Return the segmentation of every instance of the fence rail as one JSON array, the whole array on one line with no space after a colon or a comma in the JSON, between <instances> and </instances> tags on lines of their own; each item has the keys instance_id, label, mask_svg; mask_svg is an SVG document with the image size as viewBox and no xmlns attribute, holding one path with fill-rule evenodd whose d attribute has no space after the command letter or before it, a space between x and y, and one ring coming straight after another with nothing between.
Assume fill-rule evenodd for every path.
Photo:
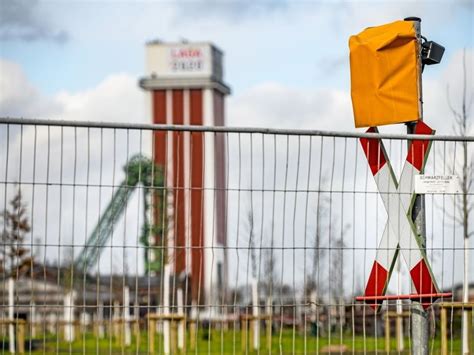
<instances>
[{"instance_id":1,"label":"fence rail","mask_svg":"<svg viewBox=\"0 0 474 355\"><path fill-rule=\"evenodd\" d=\"M13 117L0 117L0 124L25 125L60 127L73 127L92 128L115 129L132 130L155 131L199 132L232 133L262 134L273 135L296 136L314 136L327 137L350 138L374 138L398 140L408 140L419 139L433 141L460 142L474 142L474 136L434 135L428 135L377 133L351 132L322 130L306 129L273 128L255 127L212 126L194 125L179 125L157 124L131 123L87 121L78 121Z\"/></svg>"},{"instance_id":2,"label":"fence rail","mask_svg":"<svg viewBox=\"0 0 474 355\"><path fill-rule=\"evenodd\" d=\"M263 128L184 126L97 122L73 122L19 118L0 118L0 283L0 347L4 352L55 353L98 353L103 351L129 353L284 353L409 351L412 343L412 320L420 301L426 306L431 350L435 353L460 353L462 328L468 325L472 333L472 304L474 297L473 249L471 235L474 137L387 134ZM458 191L425 193L423 199L424 229L414 230L416 242L401 242L410 232L400 227L409 217L401 212L414 193L402 186L405 166L410 157L413 141L427 146L424 175L458 177ZM418 286L413 272L413 254L424 260L435 283L429 297L415 298L427 277ZM376 259L389 270L383 294L370 290L371 271ZM378 175L384 165L392 170L386 178ZM386 147L374 154L370 142ZM386 179L393 179L394 188L384 190ZM376 284L380 283L382 273L375 276ZM471 303L463 301L467 291ZM422 246L419 236L427 238ZM392 203L403 205L395 210Z\"/></svg>"}]
</instances>

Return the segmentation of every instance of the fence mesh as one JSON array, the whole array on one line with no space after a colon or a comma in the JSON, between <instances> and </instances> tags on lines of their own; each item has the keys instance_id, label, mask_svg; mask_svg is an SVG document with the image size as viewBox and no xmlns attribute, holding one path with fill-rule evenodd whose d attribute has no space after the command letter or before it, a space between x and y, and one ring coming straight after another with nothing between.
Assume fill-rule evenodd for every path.
<instances>
[{"instance_id":1,"label":"fence mesh","mask_svg":"<svg viewBox=\"0 0 474 355\"><path fill-rule=\"evenodd\" d=\"M0 199L2 215L1 237L0 346L3 352L54 353L179 353L283 353L408 351L412 346L412 319L419 300L387 299L376 309L374 301L355 301L355 297L364 295L378 249L383 248L389 256L390 247L379 245L387 223L394 218L388 211L360 139L357 134L266 130L73 123L2 119L0 126ZM439 293L453 293L440 301L433 295L425 299L428 322L429 346L433 352L459 353L461 346L462 311L469 310L472 324L472 303L461 304L463 289L469 288L471 303L474 297L474 286L464 284L465 268L474 276L472 247L465 238L472 222L472 148L471 137L436 138L423 140L431 144L424 175L459 176L461 191L457 193L427 193L421 201L425 217L426 256ZM419 244L395 244L401 255L392 264L385 294L395 296L417 293L408 256ZM412 140L402 136L372 135L383 142L397 189L388 193L399 197L404 194L401 177ZM380 166L380 152L374 165ZM393 232L387 238L398 238Z\"/></svg>"}]
</instances>

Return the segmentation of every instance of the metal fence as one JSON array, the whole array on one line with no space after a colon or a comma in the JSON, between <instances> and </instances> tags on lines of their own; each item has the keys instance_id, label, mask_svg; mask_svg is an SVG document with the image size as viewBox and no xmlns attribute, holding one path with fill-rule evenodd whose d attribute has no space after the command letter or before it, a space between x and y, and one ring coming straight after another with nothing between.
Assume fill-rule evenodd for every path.
<instances>
[{"instance_id":1,"label":"metal fence","mask_svg":"<svg viewBox=\"0 0 474 355\"><path fill-rule=\"evenodd\" d=\"M52 121L4 118L0 120L0 198L2 217L1 235L0 348L3 352L54 353L271 353L360 352L410 351L417 341L416 314L424 314L429 350L435 353L461 353L462 328L472 324L474 266L472 241L464 237L472 232L472 153L474 137L442 137L434 135L393 135L290 130ZM428 193L413 204L422 210L413 228L427 238L421 255L435 284L418 290L412 259L424 241L406 245L394 231L406 222L413 191L403 186L407 160L415 167L426 162L425 175L460 177L460 192ZM376 274L374 289L369 286L376 258L389 266L381 290L382 273ZM422 155L422 163L410 159L410 148L415 140L430 147ZM379 177L382 166L391 167L389 189ZM394 195L402 203L394 209L388 201ZM358 301L356 296L375 296ZM471 318L463 324L462 316Z\"/></svg>"}]
</instances>

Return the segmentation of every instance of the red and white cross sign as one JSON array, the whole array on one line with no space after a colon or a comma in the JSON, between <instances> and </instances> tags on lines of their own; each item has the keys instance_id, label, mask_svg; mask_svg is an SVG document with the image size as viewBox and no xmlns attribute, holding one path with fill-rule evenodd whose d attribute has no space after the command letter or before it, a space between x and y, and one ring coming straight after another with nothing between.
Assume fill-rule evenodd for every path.
<instances>
[{"instance_id":1,"label":"red and white cross sign","mask_svg":"<svg viewBox=\"0 0 474 355\"><path fill-rule=\"evenodd\" d=\"M374 309L378 308L380 300L376 300L378 296L384 296L399 251L401 252L408 266L413 283L419 295L425 297L429 296L433 302L433 296L439 293L425 253L421 246L421 242L411 218L411 211L415 199L414 186L415 175L422 173L427 159L431 141L425 140L412 140L407 155L398 184L395 177L381 139L375 138L361 138L360 140L388 216L386 225L376 253L376 257L366 287L364 299L372 301L367 301ZM414 134L432 135L435 131L420 120L416 125ZM377 132L377 128L371 127L367 132ZM424 306L430 304L425 302Z\"/></svg>"}]
</instances>

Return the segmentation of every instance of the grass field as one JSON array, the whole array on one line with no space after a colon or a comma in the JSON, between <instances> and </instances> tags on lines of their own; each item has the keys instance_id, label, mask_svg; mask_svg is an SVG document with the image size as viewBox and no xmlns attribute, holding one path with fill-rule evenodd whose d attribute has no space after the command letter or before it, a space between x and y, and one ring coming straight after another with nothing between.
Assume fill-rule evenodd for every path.
<instances>
[{"instance_id":1,"label":"grass field","mask_svg":"<svg viewBox=\"0 0 474 355\"><path fill-rule=\"evenodd\" d=\"M272 346L271 353L277 354L330 353L329 345L332 345L333 353L369 353L385 352L385 341L383 337L378 338L357 336L353 338L351 334L344 335L342 340L338 337L330 340L326 337L304 336L298 332L294 333L289 329L282 332L278 332L272 336ZM92 333L83 334L72 343L65 342L54 336L49 336L45 338L32 340L29 344L25 346L26 353L39 354L72 353L95 354L148 354L148 338L146 332L142 332L140 338L132 337L132 345L128 347L123 346L116 338L97 339ZM244 351L242 348L240 331L221 331L215 330L210 333L199 332L195 350L191 350L189 338L187 342L187 353L236 354L248 353L249 354L269 354L265 339L262 335L260 352L251 351L249 347ZM430 340L430 353L436 354L440 353L440 338ZM461 343L458 338L449 343L449 350L454 354L460 353ZM163 340L161 336L155 335L155 353L162 354ZM394 354L396 349L395 339L391 339L391 348ZM406 353L409 354L409 338L405 339Z\"/></svg>"}]
</instances>

